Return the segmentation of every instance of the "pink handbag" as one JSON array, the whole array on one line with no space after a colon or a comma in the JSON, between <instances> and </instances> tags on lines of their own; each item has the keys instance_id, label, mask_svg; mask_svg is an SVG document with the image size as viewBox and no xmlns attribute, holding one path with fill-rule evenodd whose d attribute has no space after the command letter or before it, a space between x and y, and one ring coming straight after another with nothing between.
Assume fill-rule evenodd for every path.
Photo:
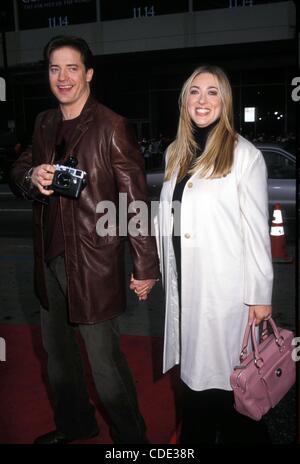
<instances>
[{"instance_id":1,"label":"pink handbag","mask_svg":"<svg viewBox=\"0 0 300 464\"><path fill-rule=\"evenodd\" d=\"M257 344L255 324L247 325L243 341L242 351L240 357L240 365L235 367L230 377L230 383L234 393L235 408L238 412L255 420L258 420L279 402L293 385L296 377L296 368L295 363L292 358L292 342L294 335L291 331L277 327L273 319L270 318L267 322L271 325L274 333L269 333L267 329L267 324L264 325L259 344ZM253 351L248 354L247 349L250 333L251 332Z\"/></svg>"}]
</instances>

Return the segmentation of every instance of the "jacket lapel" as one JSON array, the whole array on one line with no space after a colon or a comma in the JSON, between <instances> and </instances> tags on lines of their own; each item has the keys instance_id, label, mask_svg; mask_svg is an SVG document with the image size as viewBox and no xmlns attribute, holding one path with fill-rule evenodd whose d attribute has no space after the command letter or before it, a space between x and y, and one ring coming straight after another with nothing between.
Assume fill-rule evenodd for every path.
<instances>
[{"instance_id":1,"label":"jacket lapel","mask_svg":"<svg viewBox=\"0 0 300 464\"><path fill-rule=\"evenodd\" d=\"M42 135L44 144L45 162L51 164L54 157L55 145L58 127L62 119L61 113L59 109L51 111L51 113L47 115L47 117L43 122L41 126L42 128Z\"/></svg>"},{"instance_id":2,"label":"jacket lapel","mask_svg":"<svg viewBox=\"0 0 300 464\"><path fill-rule=\"evenodd\" d=\"M51 164L53 163L55 148L57 133L59 125L62 120L62 114L59 108L52 111L48 114L46 119L42 123L44 147L46 157L45 162ZM62 162L64 162L74 151L81 138L87 130L90 122L93 118L92 115L94 106L96 105L96 100L90 96L87 101L80 115L78 124L77 124L70 140L67 146L66 154Z\"/></svg>"}]
</instances>

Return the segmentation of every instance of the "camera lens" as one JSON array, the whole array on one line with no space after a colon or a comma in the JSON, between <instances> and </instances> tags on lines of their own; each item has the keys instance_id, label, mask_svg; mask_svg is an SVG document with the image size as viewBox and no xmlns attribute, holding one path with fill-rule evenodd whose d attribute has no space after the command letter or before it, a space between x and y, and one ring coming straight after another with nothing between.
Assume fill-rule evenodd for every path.
<instances>
[{"instance_id":1,"label":"camera lens","mask_svg":"<svg viewBox=\"0 0 300 464\"><path fill-rule=\"evenodd\" d=\"M69 174L61 172L62 173L58 173L57 178L57 183L60 187L67 188L69 187L71 182L71 178Z\"/></svg>"}]
</instances>

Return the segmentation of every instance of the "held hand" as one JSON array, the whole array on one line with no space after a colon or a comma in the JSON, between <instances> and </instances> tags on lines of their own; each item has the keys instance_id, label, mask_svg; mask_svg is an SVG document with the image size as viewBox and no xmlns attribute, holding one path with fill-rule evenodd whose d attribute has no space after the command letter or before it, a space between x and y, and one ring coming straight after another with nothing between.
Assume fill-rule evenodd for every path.
<instances>
[{"instance_id":1,"label":"held hand","mask_svg":"<svg viewBox=\"0 0 300 464\"><path fill-rule=\"evenodd\" d=\"M36 186L43 195L51 196L54 192L53 190L48 190L44 187L51 185L53 178L55 170L55 166L47 164L43 164L34 168L32 172L31 179L32 184Z\"/></svg>"},{"instance_id":2,"label":"held hand","mask_svg":"<svg viewBox=\"0 0 300 464\"><path fill-rule=\"evenodd\" d=\"M253 321L254 319L255 321L255 325L259 325L263 320L268 320L272 315L272 306L270 305L253 305L249 307L248 324L251 325Z\"/></svg>"},{"instance_id":3,"label":"held hand","mask_svg":"<svg viewBox=\"0 0 300 464\"><path fill-rule=\"evenodd\" d=\"M153 287L155 285L156 281L155 279L150 279L142 280L134 279L132 274L131 278L130 287L131 290L134 290L140 301L142 300L146 300L148 296L148 295Z\"/></svg>"}]
</instances>

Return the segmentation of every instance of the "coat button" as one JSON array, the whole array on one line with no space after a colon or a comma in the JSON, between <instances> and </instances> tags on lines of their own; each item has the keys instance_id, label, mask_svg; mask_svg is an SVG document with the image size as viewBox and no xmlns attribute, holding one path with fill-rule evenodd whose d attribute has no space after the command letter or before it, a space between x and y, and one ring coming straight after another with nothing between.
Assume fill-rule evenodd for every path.
<instances>
[{"instance_id":1,"label":"coat button","mask_svg":"<svg viewBox=\"0 0 300 464\"><path fill-rule=\"evenodd\" d=\"M185 235L185 238L189 239L190 238L190 234L189 233L185 233L184 237Z\"/></svg>"},{"instance_id":2,"label":"coat button","mask_svg":"<svg viewBox=\"0 0 300 464\"><path fill-rule=\"evenodd\" d=\"M189 187L187 188L192 188L193 187L193 183L192 182L188 182L187 186Z\"/></svg>"}]
</instances>

